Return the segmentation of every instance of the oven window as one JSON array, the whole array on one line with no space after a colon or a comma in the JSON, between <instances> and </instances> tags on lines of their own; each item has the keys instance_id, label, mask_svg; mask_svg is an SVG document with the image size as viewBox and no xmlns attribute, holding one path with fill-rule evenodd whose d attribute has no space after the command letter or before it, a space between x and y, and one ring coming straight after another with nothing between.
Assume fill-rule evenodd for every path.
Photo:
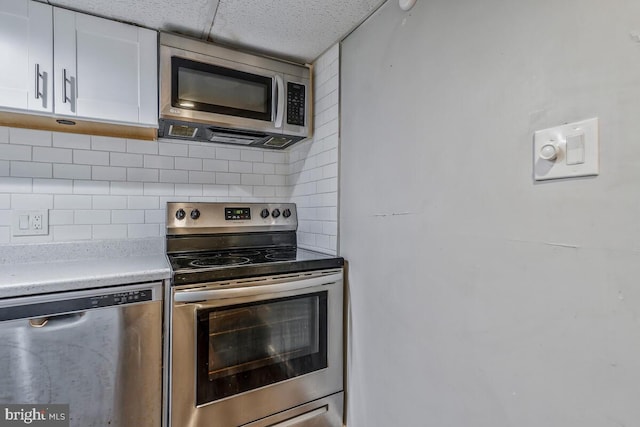
<instances>
[{"instance_id":1,"label":"oven window","mask_svg":"<svg viewBox=\"0 0 640 427\"><path fill-rule=\"evenodd\" d=\"M327 367L327 291L318 293L204 310L198 312L197 353L197 405L203 404L315 371Z\"/></svg>"},{"instance_id":2,"label":"oven window","mask_svg":"<svg viewBox=\"0 0 640 427\"><path fill-rule=\"evenodd\" d=\"M172 57L172 106L181 108L270 121L272 114L272 90L273 82L272 78L189 60L182 58Z\"/></svg>"}]
</instances>

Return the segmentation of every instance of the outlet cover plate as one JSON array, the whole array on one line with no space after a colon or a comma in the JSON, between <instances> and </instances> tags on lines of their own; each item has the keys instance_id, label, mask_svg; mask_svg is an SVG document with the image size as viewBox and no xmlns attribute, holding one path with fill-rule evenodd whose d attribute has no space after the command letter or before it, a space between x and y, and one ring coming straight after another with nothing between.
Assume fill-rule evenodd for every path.
<instances>
[{"instance_id":1,"label":"outlet cover plate","mask_svg":"<svg viewBox=\"0 0 640 427\"><path fill-rule=\"evenodd\" d=\"M42 209L38 210L12 210L12 236L26 236L47 235L49 234L48 219L48 209Z\"/></svg>"}]
</instances>

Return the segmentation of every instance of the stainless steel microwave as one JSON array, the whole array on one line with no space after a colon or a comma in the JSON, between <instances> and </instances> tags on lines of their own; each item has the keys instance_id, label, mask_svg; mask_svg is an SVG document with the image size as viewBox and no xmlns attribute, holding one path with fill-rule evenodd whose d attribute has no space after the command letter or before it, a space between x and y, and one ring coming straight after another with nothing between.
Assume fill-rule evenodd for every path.
<instances>
[{"instance_id":1,"label":"stainless steel microwave","mask_svg":"<svg viewBox=\"0 0 640 427\"><path fill-rule=\"evenodd\" d=\"M282 149L311 136L312 125L310 121L312 105L310 67L246 53L197 40L165 33L160 33L160 104L159 137L236 144L266 148Z\"/></svg>"}]
</instances>

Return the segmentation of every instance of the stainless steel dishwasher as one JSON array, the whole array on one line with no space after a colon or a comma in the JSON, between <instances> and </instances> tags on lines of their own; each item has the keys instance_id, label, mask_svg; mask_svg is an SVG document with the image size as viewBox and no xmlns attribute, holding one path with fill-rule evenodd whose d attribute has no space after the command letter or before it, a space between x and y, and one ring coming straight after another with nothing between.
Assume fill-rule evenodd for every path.
<instances>
[{"instance_id":1,"label":"stainless steel dishwasher","mask_svg":"<svg viewBox=\"0 0 640 427\"><path fill-rule=\"evenodd\" d=\"M0 300L0 404L69 404L70 427L157 427L161 425L162 355L162 282L148 283Z\"/></svg>"}]
</instances>

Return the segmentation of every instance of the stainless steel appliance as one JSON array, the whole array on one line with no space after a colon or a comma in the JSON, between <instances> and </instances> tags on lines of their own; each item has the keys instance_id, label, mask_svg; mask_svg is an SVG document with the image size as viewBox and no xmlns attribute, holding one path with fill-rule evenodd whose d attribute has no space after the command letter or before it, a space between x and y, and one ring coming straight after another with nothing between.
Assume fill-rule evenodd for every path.
<instances>
[{"instance_id":1,"label":"stainless steel appliance","mask_svg":"<svg viewBox=\"0 0 640 427\"><path fill-rule=\"evenodd\" d=\"M312 104L309 67L245 53L198 40L162 33L160 37L160 118L159 137L248 145L265 148L282 149L310 136L311 125L309 119Z\"/></svg>"},{"instance_id":2,"label":"stainless steel appliance","mask_svg":"<svg viewBox=\"0 0 640 427\"><path fill-rule=\"evenodd\" d=\"M140 426L157 427L161 424L162 362L162 283L145 283L140 284L80 291L66 292L0 300L0 403L15 404L69 404L70 427L123 427Z\"/></svg>"},{"instance_id":3,"label":"stainless steel appliance","mask_svg":"<svg viewBox=\"0 0 640 427\"><path fill-rule=\"evenodd\" d=\"M173 273L173 283L167 294L167 316L170 376L167 397L170 425L174 427L220 427L257 426L337 427L343 424L343 259L297 248L296 241L297 216L295 204L223 203L169 203L167 209L167 250Z\"/></svg>"}]
</instances>

